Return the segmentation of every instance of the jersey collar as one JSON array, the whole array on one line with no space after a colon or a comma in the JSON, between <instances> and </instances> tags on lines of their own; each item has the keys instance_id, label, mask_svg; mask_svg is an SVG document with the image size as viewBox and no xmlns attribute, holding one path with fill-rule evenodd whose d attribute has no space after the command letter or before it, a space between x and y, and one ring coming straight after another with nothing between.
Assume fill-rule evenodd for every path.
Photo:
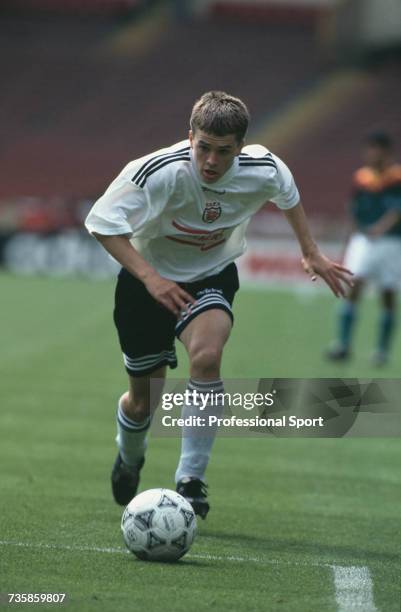
<instances>
[{"instance_id":1,"label":"jersey collar","mask_svg":"<svg viewBox=\"0 0 401 612\"><path fill-rule=\"evenodd\" d=\"M202 178L198 171L194 157L192 147L190 153L191 160L194 173L201 186L212 191L216 188L217 189L223 186L226 186L236 174L238 170L239 166L239 161L238 156L235 157L232 165L227 171L219 180L212 183L208 183L202 180Z\"/></svg>"}]
</instances>

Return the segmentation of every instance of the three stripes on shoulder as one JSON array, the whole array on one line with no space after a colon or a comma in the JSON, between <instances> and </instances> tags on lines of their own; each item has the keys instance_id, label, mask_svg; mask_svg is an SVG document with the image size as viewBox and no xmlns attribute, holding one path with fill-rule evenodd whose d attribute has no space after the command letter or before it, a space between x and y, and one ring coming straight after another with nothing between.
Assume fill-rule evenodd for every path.
<instances>
[{"instance_id":1,"label":"three stripes on shoulder","mask_svg":"<svg viewBox=\"0 0 401 612\"><path fill-rule=\"evenodd\" d=\"M277 166L271 153L268 153L262 157L253 157L245 153L241 153L239 156L239 166L269 166L274 167L277 171Z\"/></svg>"},{"instance_id":2,"label":"three stripes on shoulder","mask_svg":"<svg viewBox=\"0 0 401 612\"><path fill-rule=\"evenodd\" d=\"M131 180L135 184L140 187L144 187L148 178L153 174L166 165L179 161L190 161L190 156L189 154L190 148L188 145L186 148L180 149L173 153L165 154L161 154L153 157L143 164L142 166Z\"/></svg>"},{"instance_id":3,"label":"three stripes on shoulder","mask_svg":"<svg viewBox=\"0 0 401 612\"><path fill-rule=\"evenodd\" d=\"M135 184L140 187L144 187L148 178L160 169L169 164L179 161L190 161L190 148L189 146L171 153L158 155L151 158L144 163L131 180ZM277 166L271 153L268 153L262 157L253 157L245 153L241 153L239 156L239 166L267 166L274 167L277 171Z\"/></svg>"}]
</instances>

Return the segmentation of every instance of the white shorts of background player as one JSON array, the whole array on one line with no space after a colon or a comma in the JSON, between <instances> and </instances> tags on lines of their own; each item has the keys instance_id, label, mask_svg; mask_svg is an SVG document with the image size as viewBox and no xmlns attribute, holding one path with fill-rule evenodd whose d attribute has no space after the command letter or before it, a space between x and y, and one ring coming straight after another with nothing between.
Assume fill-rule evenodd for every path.
<instances>
[{"instance_id":1,"label":"white shorts of background player","mask_svg":"<svg viewBox=\"0 0 401 612\"><path fill-rule=\"evenodd\" d=\"M344 265L354 273L355 277L374 282L377 286L383 289L401 289L401 238L395 236L369 237L360 233L352 235L346 250L344 261Z\"/></svg>"}]
</instances>

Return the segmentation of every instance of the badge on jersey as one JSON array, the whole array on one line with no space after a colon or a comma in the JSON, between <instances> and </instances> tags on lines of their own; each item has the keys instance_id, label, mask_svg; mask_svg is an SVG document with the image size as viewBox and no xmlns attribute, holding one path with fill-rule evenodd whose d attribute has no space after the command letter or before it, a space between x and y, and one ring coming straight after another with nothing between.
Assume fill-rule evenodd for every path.
<instances>
[{"instance_id":1,"label":"badge on jersey","mask_svg":"<svg viewBox=\"0 0 401 612\"><path fill-rule=\"evenodd\" d=\"M205 207L202 218L205 223L212 223L218 219L221 215L221 206L219 202L206 202Z\"/></svg>"}]
</instances>

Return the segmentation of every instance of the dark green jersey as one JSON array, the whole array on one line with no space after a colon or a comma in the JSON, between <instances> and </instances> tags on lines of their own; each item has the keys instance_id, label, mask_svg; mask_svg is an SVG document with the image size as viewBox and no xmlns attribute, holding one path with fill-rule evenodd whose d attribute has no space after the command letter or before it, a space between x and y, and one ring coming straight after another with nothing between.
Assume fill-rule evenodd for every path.
<instances>
[{"instance_id":1,"label":"dark green jersey","mask_svg":"<svg viewBox=\"0 0 401 612\"><path fill-rule=\"evenodd\" d=\"M393 210L399 211L401 216L401 165L393 164L380 173L368 167L364 167L360 169L355 173L353 183L353 195L351 203L351 213L358 229L363 232L382 218L388 211ZM385 233L391 235L401 236L401 217L399 221Z\"/></svg>"}]
</instances>

